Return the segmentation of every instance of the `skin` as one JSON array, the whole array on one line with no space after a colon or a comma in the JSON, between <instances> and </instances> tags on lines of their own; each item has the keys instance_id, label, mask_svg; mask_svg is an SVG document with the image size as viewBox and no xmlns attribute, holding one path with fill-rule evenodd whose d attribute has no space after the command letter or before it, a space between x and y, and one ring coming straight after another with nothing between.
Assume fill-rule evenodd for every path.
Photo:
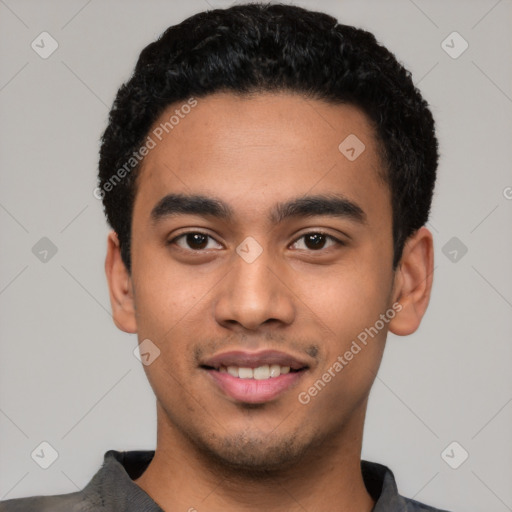
<instances>
[{"instance_id":1,"label":"skin","mask_svg":"<svg viewBox=\"0 0 512 512\"><path fill-rule=\"evenodd\" d=\"M364 485L360 468L363 427L369 393L379 367L388 330L401 336L415 332L428 305L432 283L433 246L431 233L423 227L407 240L398 270L393 270L391 193L381 178L382 168L374 132L368 119L356 106L334 105L288 93L264 93L242 98L225 92L198 99L198 105L145 157L138 180L133 214L131 275L121 260L117 234L109 234L106 267L114 321L122 331L138 334L139 342L149 338L162 352L145 370L157 400L157 445L154 459L136 483L165 510L252 511L317 510L370 511L374 504ZM226 397L198 365L198 355L206 357L232 349L250 350L276 349L304 359L309 363L298 384L269 402L252 406ZM365 216L365 222L326 215L289 218L276 225L267 218L276 203L314 194L339 194L360 206ZM168 216L153 223L150 211L168 193L199 194L223 200L235 213L231 220L188 214ZM307 391L351 345L352 341L398 301L402 310L305 406L298 401L299 392ZM366 148L355 161L349 161L337 147L350 134L356 134ZM248 264L235 250L247 236L253 237L264 250L256 260ZM168 243L188 231L209 234L205 249L193 249L184 238ZM345 243L340 245L326 237L318 249L304 235L321 231ZM154 125L168 119L179 105L172 105Z\"/></svg>"}]
</instances>

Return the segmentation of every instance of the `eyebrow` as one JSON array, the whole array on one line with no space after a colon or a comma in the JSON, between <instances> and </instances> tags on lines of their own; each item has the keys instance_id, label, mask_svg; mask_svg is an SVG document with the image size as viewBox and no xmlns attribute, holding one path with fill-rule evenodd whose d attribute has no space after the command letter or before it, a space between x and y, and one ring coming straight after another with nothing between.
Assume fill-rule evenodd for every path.
<instances>
[{"instance_id":1,"label":"eyebrow","mask_svg":"<svg viewBox=\"0 0 512 512\"><path fill-rule=\"evenodd\" d=\"M269 221L274 224L282 223L285 219L318 216L332 216L352 220L361 224L365 224L367 220L364 210L356 203L342 196L335 194L322 194L299 197L288 201L275 204L269 214ZM234 212L230 205L219 199L202 195L168 194L161 199L152 210L150 216L154 225L165 218L180 215L194 215L212 217L228 221L234 218Z\"/></svg>"}]
</instances>

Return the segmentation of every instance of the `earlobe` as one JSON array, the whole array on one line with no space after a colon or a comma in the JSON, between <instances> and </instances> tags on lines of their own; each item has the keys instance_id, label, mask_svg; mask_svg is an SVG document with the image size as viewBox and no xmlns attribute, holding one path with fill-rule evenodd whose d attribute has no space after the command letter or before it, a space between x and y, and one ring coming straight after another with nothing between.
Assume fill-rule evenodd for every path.
<instances>
[{"instance_id":1,"label":"earlobe","mask_svg":"<svg viewBox=\"0 0 512 512\"><path fill-rule=\"evenodd\" d=\"M426 227L422 227L408 238L405 244L401 260L395 276L394 299L401 304L401 309L389 324L389 330L394 334L403 336L411 334L417 330L429 303L433 279L433 240L431 232Z\"/></svg>"},{"instance_id":2,"label":"earlobe","mask_svg":"<svg viewBox=\"0 0 512 512\"><path fill-rule=\"evenodd\" d=\"M108 282L110 299L112 310L112 315L115 325L121 330L128 333L137 333L132 279L121 257L119 241L116 233L112 231L108 234L107 245L107 253L105 261L105 270Z\"/></svg>"}]
</instances>

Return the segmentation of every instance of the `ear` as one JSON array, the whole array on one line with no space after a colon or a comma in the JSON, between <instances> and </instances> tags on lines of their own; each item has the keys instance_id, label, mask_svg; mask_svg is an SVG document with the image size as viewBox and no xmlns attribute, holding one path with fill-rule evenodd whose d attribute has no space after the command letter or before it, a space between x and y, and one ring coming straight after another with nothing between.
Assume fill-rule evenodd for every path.
<instances>
[{"instance_id":1,"label":"ear","mask_svg":"<svg viewBox=\"0 0 512 512\"><path fill-rule=\"evenodd\" d=\"M113 320L116 326L121 330L128 333L137 333L132 280L130 275L121 257L119 240L116 232L112 231L108 234L107 245L107 253L105 263L105 268L109 289Z\"/></svg>"},{"instance_id":2,"label":"ear","mask_svg":"<svg viewBox=\"0 0 512 512\"><path fill-rule=\"evenodd\" d=\"M411 334L417 330L429 303L433 279L433 238L431 233L426 227L422 227L408 238L405 244L401 260L395 274L394 293L394 302L398 302L403 307L389 323L389 330L394 334L403 336Z\"/></svg>"}]
</instances>

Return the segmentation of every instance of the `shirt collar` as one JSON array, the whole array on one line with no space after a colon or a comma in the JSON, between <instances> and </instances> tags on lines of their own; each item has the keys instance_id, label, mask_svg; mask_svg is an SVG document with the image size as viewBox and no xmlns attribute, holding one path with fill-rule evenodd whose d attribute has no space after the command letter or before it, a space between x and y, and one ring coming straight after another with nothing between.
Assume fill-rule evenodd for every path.
<instances>
[{"instance_id":1,"label":"shirt collar","mask_svg":"<svg viewBox=\"0 0 512 512\"><path fill-rule=\"evenodd\" d=\"M86 494L88 501L100 504L106 510L122 510L126 512L164 512L146 492L132 481L141 475L150 463L154 455L155 451L123 451L109 450L104 455L103 465L94 476L82 492Z\"/></svg>"},{"instance_id":2,"label":"shirt collar","mask_svg":"<svg viewBox=\"0 0 512 512\"><path fill-rule=\"evenodd\" d=\"M112 505L116 505L116 510L147 512L164 512L155 501L133 481L142 475L154 456L155 451L122 451L110 450L105 453L103 465L83 491L92 501L96 501L106 505L105 500L112 499ZM383 465L362 460L361 464L362 474L365 485L369 493L375 502L372 512L387 512L397 510L406 510L408 500L399 495L394 476L390 469Z\"/></svg>"}]
</instances>

